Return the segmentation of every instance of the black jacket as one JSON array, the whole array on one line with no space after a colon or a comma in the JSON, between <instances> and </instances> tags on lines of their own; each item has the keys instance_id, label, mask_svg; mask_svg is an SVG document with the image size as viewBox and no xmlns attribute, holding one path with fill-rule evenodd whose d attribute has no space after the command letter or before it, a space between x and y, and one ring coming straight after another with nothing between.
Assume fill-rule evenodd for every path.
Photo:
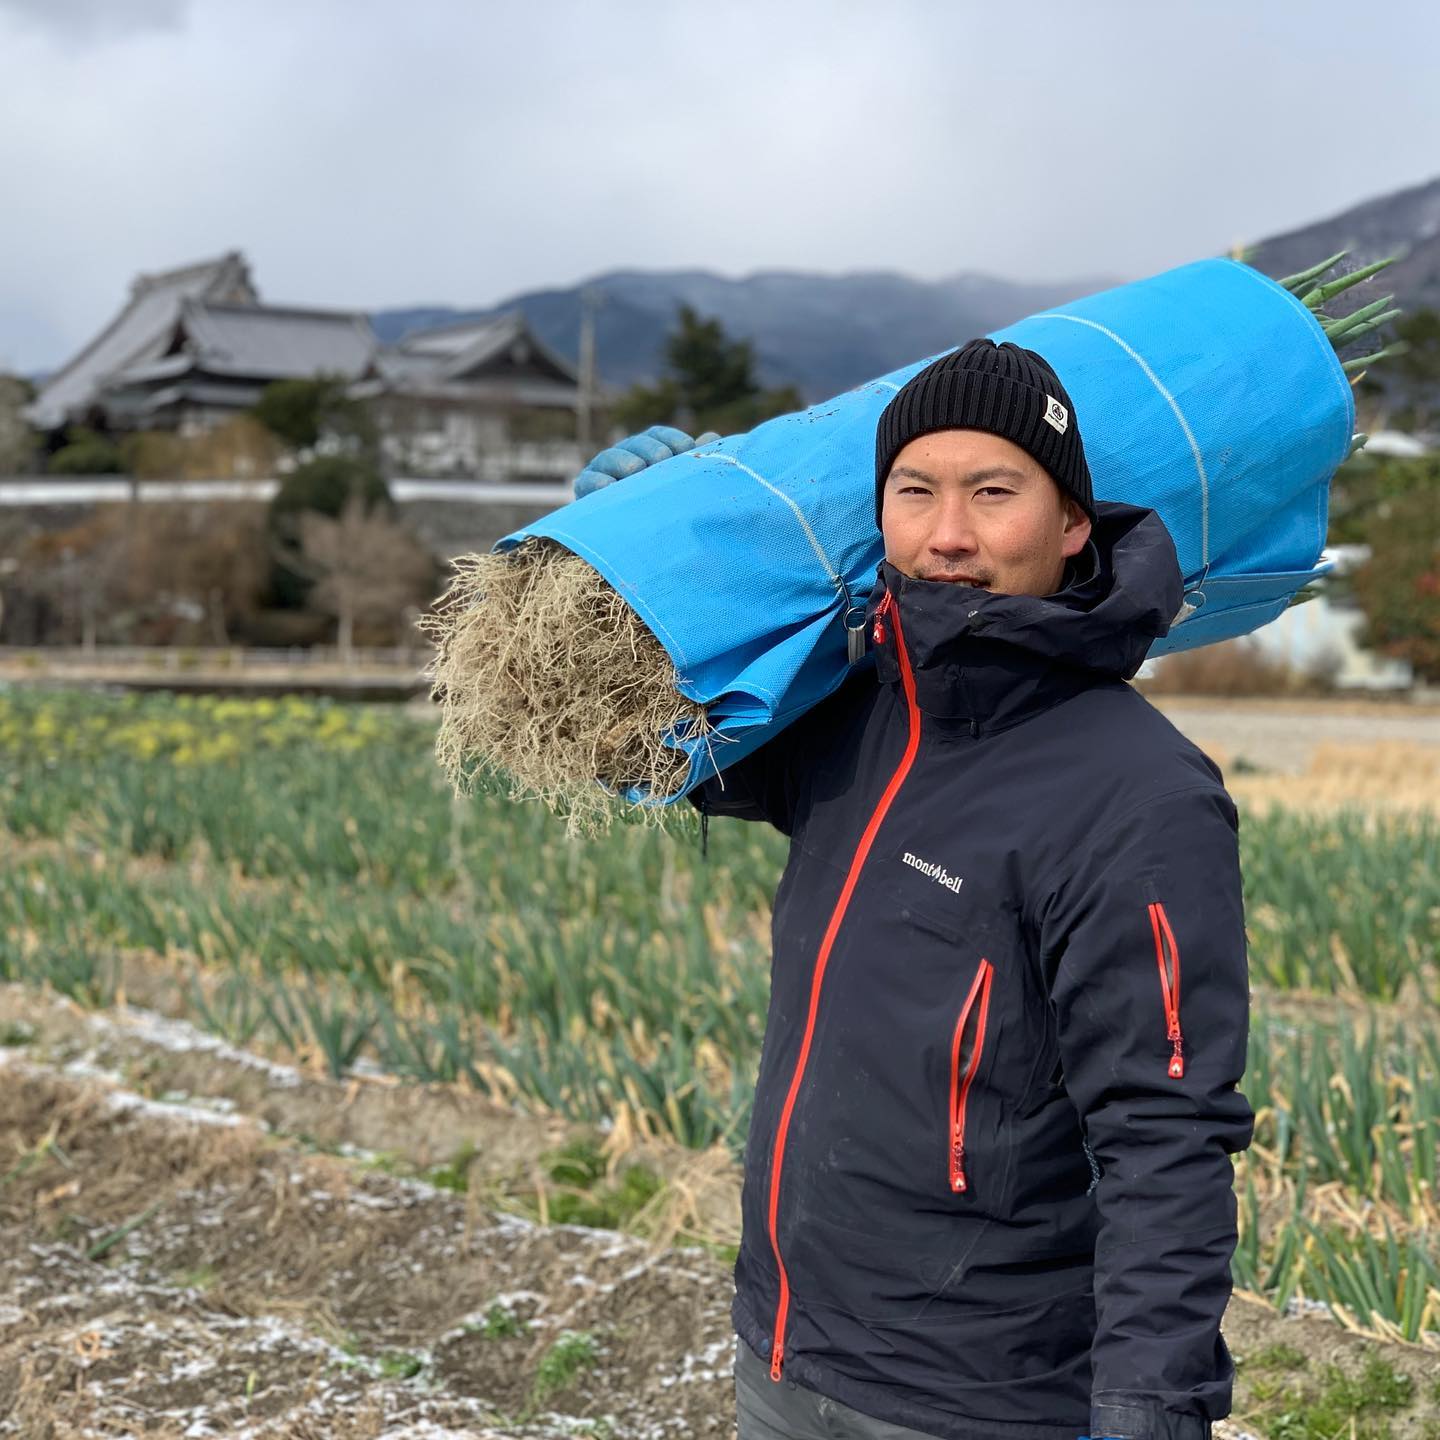
<instances>
[{"instance_id":1,"label":"black jacket","mask_svg":"<svg viewBox=\"0 0 1440 1440\"><path fill-rule=\"evenodd\" d=\"M1216 767L1126 683L1181 603L1181 580L1170 535L1151 510L1103 503L1083 574L1052 597L1012 596L906 577L884 562L869 607L875 663L751 755L691 794L702 813L768 820L792 839L774 906L771 999L747 1150L733 1318L739 1335L782 1376L875 1417L953 1440L1073 1440L1078 1435L1200 1440L1229 1410L1234 1366L1220 1333L1236 1236L1231 1156L1250 1143L1254 1112L1237 1086L1247 1055L1248 985L1235 810Z\"/></svg>"}]
</instances>

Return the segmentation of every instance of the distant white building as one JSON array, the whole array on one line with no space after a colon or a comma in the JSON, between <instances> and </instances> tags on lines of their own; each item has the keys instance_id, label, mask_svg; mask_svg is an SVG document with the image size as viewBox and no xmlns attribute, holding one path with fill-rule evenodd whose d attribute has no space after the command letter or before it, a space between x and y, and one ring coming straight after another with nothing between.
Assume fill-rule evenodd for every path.
<instances>
[{"instance_id":1,"label":"distant white building","mask_svg":"<svg viewBox=\"0 0 1440 1440\"><path fill-rule=\"evenodd\" d=\"M1421 458L1430 452L1430 446L1423 437L1400 431L1382 430L1369 434L1364 445L1364 453L1400 458Z\"/></svg>"},{"instance_id":2,"label":"distant white building","mask_svg":"<svg viewBox=\"0 0 1440 1440\"><path fill-rule=\"evenodd\" d=\"M363 313L262 304L243 255L234 251L221 258L135 279L126 306L90 343L45 382L26 414L35 429L54 435L78 423L106 433L163 430L189 435L205 432L254 406L267 384L276 380L339 376L353 395L367 401L379 426L387 465L393 473L506 481L569 481L585 463L576 439L581 385L573 365L541 343L518 312L486 322L432 329L383 347Z\"/></svg>"},{"instance_id":3,"label":"distant white building","mask_svg":"<svg viewBox=\"0 0 1440 1440\"><path fill-rule=\"evenodd\" d=\"M366 401L381 430L390 468L399 475L462 476L498 481L572 478L586 461L577 444L577 412L580 395L580 379L570 363L543 344L531 331L522 314L514 312L489 321L449 326L419 332L377 353L367 374L350 388L353 395Z\"/></svg>"},{"instance_id":4,"label":"distant white building","mask_svg":"<svg viewBox=\"0 0 1440 1440\"><path fill-rule=\"evenodd\" d=\"M1336 666L1334 680L1336 688L1356 690L1396 690L1410 688L1414 679L1410 664L1362 649L1356 640L1366 620L1360 606L1347 597L1325 593L1323 580L1320 595L1285 610L1277 619L1256 632L1256 639L1268 654L1301 672L1329 662ZM1324 557L1336 563L1331 575L1344 575L1370 559L1370 546L1344 545L1325 549Z\"/></svg>"}]
</instances>

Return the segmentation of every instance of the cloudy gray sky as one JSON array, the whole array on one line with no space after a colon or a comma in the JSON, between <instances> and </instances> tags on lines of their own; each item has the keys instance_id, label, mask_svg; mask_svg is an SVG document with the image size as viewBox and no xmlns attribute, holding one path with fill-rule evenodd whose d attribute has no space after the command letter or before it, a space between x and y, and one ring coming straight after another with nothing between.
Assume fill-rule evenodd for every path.
<instances>
[{"instance_id":1,"label":"cloudy gray sky","mask_svg":"<svg viewBox=\"0 0 1440 1440\"><path fill-rule=\"evenodd\" d=\"M736 275L760 268L899 269L928 279L973 269L1024 279L1103 274L1134 277L1320 218L1360 200L1440 174L1440 103L1435 99L1440 7L1404 0L1342 5L1335 0L1025 0L864 0L506 0L0 0L0 368L43 369L59 363L118 308L132 275L242 247L267 299L368 308L423 302L478 304L617 267L705 267Z\"/></svg>"}]
</instances>

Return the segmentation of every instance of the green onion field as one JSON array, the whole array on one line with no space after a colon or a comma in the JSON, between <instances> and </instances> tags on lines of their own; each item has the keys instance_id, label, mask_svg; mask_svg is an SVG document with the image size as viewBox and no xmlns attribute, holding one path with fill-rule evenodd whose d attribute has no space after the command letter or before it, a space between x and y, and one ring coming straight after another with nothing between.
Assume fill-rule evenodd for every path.
<instances>
[{"instance_id":1,"label":"green onion field","mask_svg":"<svg viewBox=\"0 0 1440 1440\"><path fill-rule=\"evenodd\" d=\"M96 1012L135 998L243 1048L337 1078L357 1072L456 1085L520 1109L698 1150L719 1147L738 1167L762 1035L768 980L769 899L784 859L785 839L763 827L716 821L705 862L692 816L669 829L618 823L602 840L567 842L562 820L493 792L464 802L449 795L432 755L434 725L425 714L314 702L118 696L13 689L0 694L0 980L51 989ZM1254 999L1245 1090L1258 1115L1255 1144L1236 1168L1241 1240L1234 1267L1236 1290L1280 1310L1323 1312L1353 1333L1440 1348L1440 1217L1435 1196L1440 1120L1440 822L1434 814L1247 812L1242 801L1242 843Z\"/></svg>"}]
</instances>

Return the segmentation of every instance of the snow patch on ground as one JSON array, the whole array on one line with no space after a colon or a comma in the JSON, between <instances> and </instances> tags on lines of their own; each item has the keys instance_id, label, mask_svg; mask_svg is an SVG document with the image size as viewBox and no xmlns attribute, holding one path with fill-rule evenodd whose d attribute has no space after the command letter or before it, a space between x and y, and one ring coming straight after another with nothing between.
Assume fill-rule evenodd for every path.
<instances>
[{"instance_id":1,"label":"snow patch on ground","mask_svg":"<svg viewBox=\"0 0 1440 1440\"><path fill-rule=\"evenodd\" d=\"M732 1334L707 1345L699 1354L690 1353L683 1356L679 1373L662 1377L659 1383L666 1388L679 1384L725 1380L733 1377L737 1353L737 1338Z\"/></svg>"},{"instance_id":2,"label":"snow patch on ground","mask_svg":"<svg viewBox=\"0 0 1440 1440\"><path fill-rule=\"evenodd\" d=\"M201 1052L263 1073L273 1085L288 1088L298 1087L304 1078L296 1070L239 1048L184 1021L170 1018L140 1007L123 1006L115 1008L113 1020L108 1014L93 1014L88 1017L92 1029L110 1033L127 1032L172 1053Z\"/></svg>"},{"instance_id":3,"label":"snow patch on ground","mask_svg":"<svg viewBox=\"0 0 1440 1440\"><path fill-rule=\"evenodd\" d=\"M225 1128L238 1128L258 1123L245 1116L196 1106L149 1099L129 1091L117 1090L106 1097L106 1109L118 1114L142 1114L151 1118L175 1122L213 1125ZM66 1066L66 1073L70 1073L70 1067Z\"/></svg>"}]
</instances>

